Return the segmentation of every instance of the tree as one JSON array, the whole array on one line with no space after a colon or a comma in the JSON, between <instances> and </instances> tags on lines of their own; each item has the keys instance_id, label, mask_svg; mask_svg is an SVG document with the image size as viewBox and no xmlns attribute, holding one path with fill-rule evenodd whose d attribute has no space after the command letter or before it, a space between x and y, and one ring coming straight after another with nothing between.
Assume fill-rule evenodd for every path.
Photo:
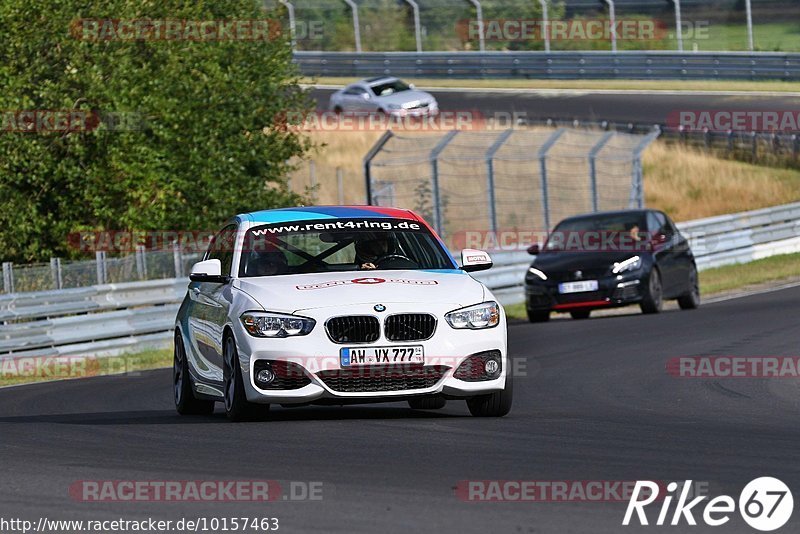
<instances>
[{"instance_id":1,"label":"tree","mask_svg":"<svg viewBox=\"0 0 800 534\"><path fill-rule=\"evenodd\" d=\"M287 188L288 159L303 154L309 143L292 131L271 126L287 110L310 110L310 97L298 87L287 36L271 31L267 40L127 40L86 38L78 19L218 21L279 19L250 0L216 1L106 0L102 2L35 0L4 0L0 6L0 109L6 128L19 110L79 110L105 118L91 131L35 133L0 132L0 248L4 260L23 262L77 254L68 245L68 233L83 230L178 230L213 229L234 213L295 204L303 200ZM109 114L136 119L120 130L110 126Z\"/></svg>"}]
</instances>

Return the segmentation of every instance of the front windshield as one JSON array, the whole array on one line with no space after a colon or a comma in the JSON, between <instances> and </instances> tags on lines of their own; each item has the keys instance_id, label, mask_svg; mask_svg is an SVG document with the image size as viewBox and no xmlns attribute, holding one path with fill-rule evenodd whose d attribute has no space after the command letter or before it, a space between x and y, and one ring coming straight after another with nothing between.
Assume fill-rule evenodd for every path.
<instances>
[{"instance_id":1,"label":"front windshield","mask_svg":"<svg viewBox=\"0 0 800 534\"><path fill-rule=\"evenodd\" d=\"M558 224L549 236L544 248L545 251L589 251L620 250L620 246L630 247L636 249L644 248L648 240L645 223L645 218L641 212L628 213L604 214L565 220Z\"/></svg>"},{"instance_id":2,"label":"front windshield","mask_svg":"<svg viewBox=\"0 0 800 534\"><path fill-rule=\"evenodd\" d=\"M401 219L374 218L370 219L340 219L333 221L310 220L287 223L261 225L248 230L244 238L239 273L239 277L249 277L349 271L368 271L378 269L454 269L455 265L440 243L424 225L415 221Z\"/></svg>"},{"instance_id":3,"label":"front windshield","mask_svg":"<svg viewBox=\"0 0 800 534\"><path fill-rule=\"evenodd\" d=\"M388 96L396 93L410 90L410 86L399 80L396 80L388 82L382 83L371 86L371 88L377 96Z\"/></svg>"}]
</instances>

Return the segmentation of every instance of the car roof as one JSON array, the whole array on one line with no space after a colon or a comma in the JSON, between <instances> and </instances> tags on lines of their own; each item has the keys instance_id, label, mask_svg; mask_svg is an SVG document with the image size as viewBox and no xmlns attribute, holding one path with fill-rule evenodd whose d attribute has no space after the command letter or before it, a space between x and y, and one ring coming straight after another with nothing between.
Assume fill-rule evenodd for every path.
<instances>
[{"instance_id":1,"label":"car roof","mask_svg":"<svg viewBox=\"0 0 800 534\"><path fill-rule=\"evenodd\" d=\"M585 219L590 219L595 217L610 216L630 214L637 215L644 215L649 212L654 212L657 210L647 209L627 209L623 210L602 211L582 214L564 218L561 222Z\"/></svg>"},{"instance_id":2,"label":"car roof","mask_svg":"<svg viewBox=\"0 0 800 534\"><path fill-rule=\"evenodd\" d=\"M308 220L364 218L393 218L406 219L425 222L410 210L388 207L368 206L304 206L257 211L237 215L236 219L242 222L248 222L258 224L266 224Z\"/></svg>"},{"instance_id":3,"label":"car roof","mask_svg":"<svg viewBox=\"0 0 800 534\"><path fill-rule=\"evenodd\" d=\"M397 80L399 79L393 76L381 76L379 77L375 77L369 78L362 80L362 83L373 84L380 81L392 81Z\"/></svg>"}]
</instances>

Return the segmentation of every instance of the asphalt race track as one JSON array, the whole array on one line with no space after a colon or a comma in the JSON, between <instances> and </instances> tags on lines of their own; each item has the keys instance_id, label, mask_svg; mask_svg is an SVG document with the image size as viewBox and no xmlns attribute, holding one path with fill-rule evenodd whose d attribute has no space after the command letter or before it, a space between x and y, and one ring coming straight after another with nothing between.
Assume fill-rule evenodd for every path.
<instances>
[{"instance_id":1,"label":"asphalt race track","mask_svg":"<svg viewBox=\"0 0 800 534\"><path fill-rule=\"evenodd\" d=\"M214 416L180 417L173 412L170 370L158 370L134 376L83 379L0 390L0 517L80 519L215 517L279 517L282 532L469 532L548 533L577 532L754 532L736 513L726 527L621 527L625 503L572 502L548 503L522 502L501 503L463 502L453 491L461 480L691 480L707 482L710 495L737 495L750 479L776 475L796 491L800 486L800 385L793 379L696 379L671 377L665 370L665 361L674 356L725 355L797 355L800 348L800 287L706 305L692 312L668 311L659 316L625 315L580 321L558 320L536 325L517 323L509 327L511 353L518 361L514 409L506 419L471 418L462 401L435 412L413 412L403 404L275 409L267 421L230 425L218 408ZM69 497L69 485L82 480L262 480L322 482L322 499L302 502L82 502ZM648 516L655 522L659 505ZM791 522L780 531L793 531Z\"/></svg>"},{"instance_id":2,"label":"asphalt race track","mask_svg":"<svg viewBox=\"0 0 800 534\"><path fill-rule=\"evenodd\" d=\"M727 95L723 94L636 92L631 93L564 91L515 91L511 92L440 90L431 90L443 111L479 111L486 116L492 116L496 113L524 113L529 119L544 119L549 118L642 123L665 124L671 112L708 110L713 111L725 110L768 111L795 110L797 106L797 97L793 95L777 96L773 94L762 96L756 94L746 95ZM331 89L314 89L311 94L318 104L319 109L327 109Z\"/></svg>"}]
</instances>

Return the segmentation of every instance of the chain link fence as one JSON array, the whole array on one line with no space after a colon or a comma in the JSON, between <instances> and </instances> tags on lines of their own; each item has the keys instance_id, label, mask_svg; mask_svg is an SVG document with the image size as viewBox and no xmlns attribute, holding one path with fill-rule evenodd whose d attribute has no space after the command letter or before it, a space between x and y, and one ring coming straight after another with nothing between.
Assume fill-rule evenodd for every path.
<instances>
[{"instance_id":1,"label":"chain link fence","mask_svg":"<svg viewBox=\"0 0 800 534\"><path fill-rule=\"evenodd\" d=\"M2 264L3 285L2 293L39 291L83 287L95 285L173 278L186 276L195 262L200 261L202 252L187 252L176 246L171 250L147 250L142 247L134 253L116 257L109 257L106 252L98 251L93 260L82 260L68 261L53 257L49 263L28 264L17 266L8 261Z\"/></svg>"},{"instance_id":2,"label":"chain link fence","mask_svg":"<svg viewBox=\"0 0 800 534\"><path fill-rule=\"evenodd\" d=\"M555 130L543 129L517 129L475 132L460 131L414 136L387 132L378 142L365 160L366 187L372 204L413 209L429 220L451 248L459 248L458 236L466 232L496 232L516 229L547 232L558 221L568 216L586 212L643 206L641 153L659 134L658 130L647 135L559 128Z\"/></svg>"}]
</instances>

